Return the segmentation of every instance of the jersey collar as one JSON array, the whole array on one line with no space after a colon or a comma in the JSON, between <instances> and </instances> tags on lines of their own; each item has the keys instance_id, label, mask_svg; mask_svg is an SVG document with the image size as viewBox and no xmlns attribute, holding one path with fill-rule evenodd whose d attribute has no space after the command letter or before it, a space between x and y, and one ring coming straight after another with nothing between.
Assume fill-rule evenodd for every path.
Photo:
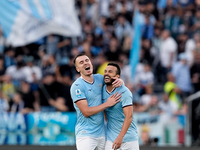
<instances>
[{"instance_id":1,"label":"jersey collar","mask_svg":"<svg viewBox=\"0 0 200 150\"><path fill-rule=\"evenodd\" d=\"M81 77L86 83L93 84L94 83L94 79L93 77L93 82L92 82L85 80L81 75Z\"/></svg>"},{"instance_id":2,"label":"jersey collar","mask_svg":"<svg viewBox=\"0 0 200 150\"><path fill-rule=\"evenodd\" d=\"M109 95L117 88L113 88L111 92L108 91L106 86L106 91Z\"/></svg>"}]
</instances>

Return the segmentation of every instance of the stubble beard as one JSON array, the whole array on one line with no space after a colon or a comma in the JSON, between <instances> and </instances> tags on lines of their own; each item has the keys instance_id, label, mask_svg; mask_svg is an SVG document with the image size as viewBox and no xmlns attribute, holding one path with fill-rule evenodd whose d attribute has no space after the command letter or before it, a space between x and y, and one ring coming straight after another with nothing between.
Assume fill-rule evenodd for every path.
<instances>
[{"instance_id":1,"label":"stubble beard","mask_svg":"<svg viewBox=\"0 0 200 150\"><path fill-rule=\"evenodd\" d=\"M112 81L105 83L107 86L113 85L111 84L116 80L112 79L110 80Z\"/></svg>"}]
</instances>

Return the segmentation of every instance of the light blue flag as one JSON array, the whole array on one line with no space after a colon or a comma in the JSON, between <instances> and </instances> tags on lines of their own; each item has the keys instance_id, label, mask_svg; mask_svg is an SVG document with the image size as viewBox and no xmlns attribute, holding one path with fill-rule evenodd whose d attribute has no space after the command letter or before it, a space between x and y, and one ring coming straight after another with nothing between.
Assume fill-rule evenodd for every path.
<instances>
[{"instance_id":1,"label":"light blue flag","mask_svg":"<svg viewBox=\"0 0 200 150\"><path fill-rule=\"evenodd\" d=\"M134 33L132 41L132 48L130 54L130 59L129 57L131 69L131 78L133 79L135 75L136 69L136 67L139 61L139 56L141 44L141 32L140 17L139 11L136 8L134 15Z\"/></svg>"},{"instance_id":2,"label":"light blue flag","mask_svg":"<svg viewBox=\"0 0 200 150\"><path fill-rule=\"evenodd\" d=\"M23 46L36 41L50 34L56 34L71 37L81 36L81 25L76 12L75 5L75 0L0 0L0 26L6 39L6 43L14 47Z\"/></svg>"}]
</instances>

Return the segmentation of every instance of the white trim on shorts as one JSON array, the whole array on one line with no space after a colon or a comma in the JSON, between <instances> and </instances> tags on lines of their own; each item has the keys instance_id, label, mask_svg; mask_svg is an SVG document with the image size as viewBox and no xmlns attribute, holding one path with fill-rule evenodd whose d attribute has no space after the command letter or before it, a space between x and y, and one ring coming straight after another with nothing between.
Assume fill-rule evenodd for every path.
<instances>
[{"instance_id":1,"label":"white trim on shorts","mask_svg":"<svg viewBox=\"0 0 200 150\"><path fill-rule=\"evenodd\" d=\"M130 141L132 142L128 142L122 143L121 147L118 149L116 150L139 150L139 145L138 141ZM114 150L112 148L113 142L111 141L106 141L106 143L105 150Z\"/></svg>"},{"instance_id":2,"label":"white trim on shorts","mask_svg":"<svg viewBox=\"0 0 200 150\"><path fill-rule=\"evenodd\" d=\"M96 150L94 149L101 150L105 150L105 137L101 137L93 138L95 137L90 137L86 136L88 137L80 137L76 138L76 146L77 150Z\"/></svg>"}]
</instances>

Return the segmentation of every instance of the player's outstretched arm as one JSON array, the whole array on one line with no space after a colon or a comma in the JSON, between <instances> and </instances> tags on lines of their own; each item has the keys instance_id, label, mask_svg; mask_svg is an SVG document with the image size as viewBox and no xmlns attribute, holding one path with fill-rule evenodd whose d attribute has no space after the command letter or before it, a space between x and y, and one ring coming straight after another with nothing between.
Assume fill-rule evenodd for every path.
<instances>
[{"instance_id":1,"label":"player's outstretched arm","mask_svg":"<svg viewBox=\"0 0 200 150\"><path fill-rule=\"evenodd\" d=\"M122 143L123 139L123 138L126 133L127 132L129 127L131 124L133 117L133 107L131 106L126 106L128 107L124 107L123 110L125 117L123 125L121 130L118 136L113 143L113 144L112 148L115 149L121 148L120 147Z\"/></svg>"},{"instance_id":2,"label":"player's outstretched arm","mask_svg":"<svg viewBox=\"0 0 200 150\"><path fill-rule=\"evenodd\" d=\"M89 107L86 99L81 100L76 102L76 104L82 113L85 117L89 117L90 116L98 113L106 109L107 108L112 106L119 102L121 97L121 94L115 93L117 94L112 95L108 98L107 102L104 103L98 106L90 107Z\"/></svg>"}]
</instances>

